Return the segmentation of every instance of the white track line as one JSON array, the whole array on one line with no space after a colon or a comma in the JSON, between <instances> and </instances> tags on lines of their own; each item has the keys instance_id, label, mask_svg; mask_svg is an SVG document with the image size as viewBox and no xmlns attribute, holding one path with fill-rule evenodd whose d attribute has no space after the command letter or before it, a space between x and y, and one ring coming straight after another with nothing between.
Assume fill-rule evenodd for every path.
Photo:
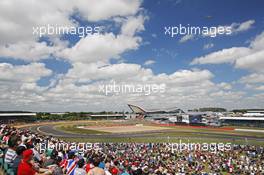
<instances>
[{"instance_id":1,"label":"white track line","mask_svg":"<svg viewBox=\"0 0 264 175\"><path fill-rule=\"evenodd\" d=\"M235 129L235 131L249 132L255 132L264 133L264 130L260 130L246 129Z\"/></svg>"}]
</instances>

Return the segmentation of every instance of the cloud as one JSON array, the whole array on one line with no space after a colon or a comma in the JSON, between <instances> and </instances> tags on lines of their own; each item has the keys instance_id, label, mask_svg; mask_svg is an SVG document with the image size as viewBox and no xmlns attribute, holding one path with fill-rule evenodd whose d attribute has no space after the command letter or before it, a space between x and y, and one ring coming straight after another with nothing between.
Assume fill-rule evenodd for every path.
<instances>
[{"instance_id":1,"label":"cloud","mask_svg":"<svg viewBox=\"0 0 264 175\"><path fill-rule=\"evenodd\" d=\"M211 79L212 77L213 79L213 75L210 71L206 70L180 70L168 76L168 79L173 83L175 83L179 85L186 85L186 83L190 84L194 83L198 83L200 81L206 81Z\"/></svg>"},{"instance_id":2,"label":"cloud","mask_svg":"<svg viewBox=\"0 0 264 175\"><path fill-rule=\"evenodd\" d=\"M214 45L213 43L207 43L209 44L205 44L203 47L203 49L209 49L215 46Z\"/></svg>"},{"instance_id":3,"label":"cloud","mask_svg":"<svg viewBox=\"0 0 264 175\"><path fill-rule=\"evenodd\" d=\"M170 106L175 103L181 107L197 107L212 104L217 104L220 99L227 101L234 97L240 98L241 94L237 94L230 91L231 88L229 84L225 83L216 84L212 82L213 74L208 70L201 70L197 69L189 70L179 70L169 74L162 73L155 75L151 69L145 68L137 64L122 63L118 64L107 64L95 62L90 63L74 62L71 69L67 73L56 78L56 84L52 81L50 86L40 87L35 83L43 76L50 76L52 72L44 67L43 63L34 63L24 66L14 66L10 64L3 66L2 72L9 72L10 75L3 75L2 82L8 81L20 83L10 87L6 82L0 85L1 89L5 89L6 93L2 94L0 98L5 100L9 105L13 104L16 108L42 110L51 110L58 109L63 111L67 110L74 111L86 110L121 109L125 107L124 105L131 102L136 104L147 105L149 100L153 100L150 106L159 107L161 102L165 106ZM136 97L130 94L121 94L118 96L106 96L99 92L99 85L108 83L112 80L118 83L131 84L166 84L166 89L165 93L159 94L152 94L148 96L141 95ZM216 94L221 91L222 96L216 97L210 94ZM14 98L19 98L14 104ZM35 73L32 79L32 72ZM92 105L87 106L88 103Z\"/></svg>"},{"instance_id":4,"label":"cloud","mask_svg":"<svg viewBox=\"0 0 264 175\"><path fill-rule=\"evenodd\" d=\"M244 56L244 55L248 55L250 53L250 49L245 47L234 47L226 49L225 49L211 53L201 57L194 58L192 62L191 63L192 65L197 64L215 64L230 63L234 63L236 59L237 59Z\"/></svg>"},{"instance_id":5,"label":"cloud","mask_svg":"<svg viewBox=\"0 0 264 175\"><path fill-rule=\"evenodd\" d=\"M7 110L60 111L86 111L119 110L123 109L127 103L134 103L140 105L156 107L176 105L185 108L217 105L231 108L235 105L232 100L236 99L239 103L244 97L243 92L235 91L229 83L223 82L213 83L214 74L206 69L192 69L176 70L170 73L154 73L152 69L138 64L124 63L118 62L123 59L122 55L128 51L137 50L144 42L139 33L145 30L145 21L149 18L143 13L142 0L78 0L74 1L54 0L39 1L1 0L0 5L0 20L1 24L0 33L0 57L20 59L27 61L27 65L15 65L8 63L0 63L0 108ZM79 26L79 23L71 18L73 14L77 16L85 22L99 24L110 23L110 27L114 27L113 32L107 30L100 34L88 35L75 42L63 41L60 35L48 36L47 40L51 42L43 42L36 36L32 35L32 27L46 25ZM114 79L117 83L138 84L166 84L165 93L135 96L130 94L122 94L115 96L106 96L99 92L99 85L108 83ZM58 75L46 68L44 64L39 61L51 57L68 60L71 66L66 73ZM261 50L262 37L257 37L246 50L256 53ZM248 63L248 58L244 59L237 66L252 69L245 66L244 62L251 67L257 65ZM253 24L248 23L241 27L235 26L238 32L244 31ZM40 86L39 81L50 76L48 84ZM158 52L171 56L176 56L162 48ZM248 98L248 102L244 102L240 105L251 104L258 104L253 100ZM153 64L153 60L147 60L144 65ZM194 39L190 36L187 36L181 41ZM226 61L236 63L236 59L230 58ZM110 59L119 59L114 65ZM241 50L237 48L234 53ZM258 55L254 55L259 60ZM254 98L259 101L259 97Z\"/></svg>"},{"instance_id":6,"label":"cloud","mask_svg":"<svg viewBox=\"0 0 264 175\"><path fill-rule=\"evenodd\" d=\"M93 21L106 20L116 16L130 16L135 15L138 11L140 7L141 3L141 0L114 0L116 1L108 0L77 0L77 4L74 0L73 5L78 9L83 17L90 21Z\"/></svg>"},{"instance_id":7,"label":"cloud","mask_svg":"<svg viewBox=\"0 0 264 175\"><path fill-rule=\"evenodd\" d=\"M264 68L264 59L263 54L264 56L264 50L260 51L258 51L256 52L252 51L252 53L246 56L240 58L236 60L235 66L236 68L247 69L252 71L263 72L264 74L263 66Z\"/></svg>"},{"instance_id":8,"label":"cloud","mask_svg":"<svg viewBox=\"0 0 264 175\"><path fill-rule=\"evenodd\" d=\"M25 65L17 65L15 66L11 64L7 63L0 63L0 99L1 103L0 107L6 110L10 109L14 110L19 109L23 110L27 107L28 103L39 105L39 102L46 98L41 94L47 89L45 87L41 87L37 85L37 81L44 77L52 75L52 70L47 69L43 63L33 63Z\"/></svg>"},{"instance_id":9,"label":"cloud","mask_svg":"<svg viewBox=\"0 0 264 175\"><path fill-rule=\"evenodd\" d=\"M23 2L18 0L2 0L0 3L0 23L1 21L0 37L1 39L0 44L13 44L19 42L38 41L38 36L33 34L33 27L43 26L47 25L68 26L77 26L78 24L70 17L74 14L79 13L81 18L85 20L96 22L104 20L111 20L115 17L127 17L135 15L140 10L141 0L117 0L113 1L109 0L82 0L70 1L58 0L54 1L52 0L42 1L38 1L24 0Z\"/></svg>"},{"instance_id":10,"label":"cloud","mask_svg":"<svg viewBox=\"0 0 264 175\"><path fill-rule=\"evenodd\" d=\"M195 36L193 35L186 35L182 37L179 41L181 43L183 43L188 41L194 39Z\"/></svg>"},{"instance_id":11,"label":"cloud","mask_svg":"<svg viewBox=\"0 0 264 175\"><path fill-rule=\"evenodd\" d=\"M48 24L53 24L70 26L74 26L74 22L69 19L69 16L72 12L72 5L66 2L66 3L61 0L56 1L56 2L49 0L45 2L41 1L35 1L27 0L23 1L15 0L4 0L0 2L0 18L1 24L0 35L1 39L0 44L13 44L17 42L28 41L35 41L39 38L33 34L33 26L42 26Z\"/></svg>"},{"instance_id":12,"label":"cloud","mask_svg":"<svg viewBox=\"0 0 264 175\"><path fill-rule=\"evenodd\" d=\"M90 93L82 87L75 86L75 83L84 83L89 79L97 81L96 77L100 78L105 78L107 74L114 77L116 67L118 67L118 72L125 71L123 76L126 76L127 66L120 64L106 67L112 58L119 59L121 55L127 51L136 49L140 46L142 39L136 34L144 30L144 23L147 18L141 11L141 0L84 0L68 1L60 0L36 1L26 0L22 2L18 0L4 0L0 2L0 20L1 24L0 33L0 57L20 59L30 63L27 65L20 65L16 66L8 63L1 63L1 82L0 86L2 107L11 108L17 108L21 107L24 111L28 103L32 104L29 108L38 110L45 109L52 110L52 106L50 102L55 102L57 107L64 108L59 103L64 104L71 100L76 102L75 106L79 105L77 98L80 101L91 99L94 95ZM67 41L62 40L61 36L55 35L46 36L49 42L43 42L37 35L33 35L33 27L37 27L49 25L64 26L77 26L80 24L72 18L73 14L84 21L99 24L110 22L112 27L119 32L113 33L107 31L97 35L89 35L70 46ZM51 70L45 68L44 63L36 63L43 59L50 58L50 56L68 60L72 66L66 74L57 76L52 74ZM38 82L41 78L47 76L53 76L48 86L39 86ZM87 67L91 68L89 73L95 77L83 76L79 73L87 74L81 70L87 69ZM140 70L139 65L129 65L132 71ZM68 93L72 91L76 92L71 98ZM67 97L60 101L56 99L58 97ZM120 23L114 20L120 18ZM150 72L147 68L144 72L149 73ZM21 100L11 100L17 98Z\"/></svg>"},{"instance_id":13,"label":"cloud","mask_svg":"<svg viewBox=\"0 0 264 175\"><path fill-rule=\"evenodd\" d=\"M208 32L204 33L206 32L203 33L203 37L211 37L222 36L223 34L230 35L234 35L239 33L242 32L246 31L252 28L252 27L255 22L255 20L250 20L240 23L233 23L229 25L220 25L215 27L215 30L209 30L209 26L208 28ZM198 35L192 34L186 34L188 35L184 35L179 41L181 43L188 42L186 41L192 40L198 37ZM199 28L197 27L197 29L201 29Z\"/></svg>"},{"instance_id":14,"label":"cloud","mask_svg":"<svg viewBox=\"0 0 264 175\"><path fill-rule=\"evenodd\" d=\"M259 91L263 91L264 89L264 74L262 73L254 73L241 77L239 81L237 82L244 84L247 89L255 90Z\"/></svg>"},{"instance_id":15,"label":"cloud","mask_svg":"<svg viewBox=\"0 0 264 175\"><path fill-rule=\"evenodd\" d=\"M121 31L121 32L123 35L134 36L135 34L136 33L144 30L145 29L144 26L144 22L147 18L141 15L140 15L136 17L128 17L128 18L124 23L122 26Z\"/></svg>"},{"instance_id":16,"label":"cloud","mask_svg":"<svg viewBox=\"0 0 264 175\"><path fill-rule=\"evenodd\" d=\"M262 32L262 33L256 36L254 40L251 41L248 47L235 47L229 48L214 52L211 53L201 57L194 58L192 62L191 63L192 65L201 64L219 64L228 63L234 65L235 68L239 69L243 69L247 70L251 72L250 74L242 77L236 82L234 83L241 83L245 85L245 88L250 89L256 90L260 91L263 90L264 77L264 73L263 69L264 65L264 32Z\"/></svg>"},{"instance_id":17,"label":"cloud","mask_svg":"<svg viewBox=\"0 0 264 175\"><path fill-rule=\"evenodd\" d=\"M182 2L182 0L169 0L170 3L174 6L176 6ZM162 2L159 1L158 3L160 4Z\"/></svg>"},{"instance_id":18,"label":"cloud","mask_svg":"<svg viewBox=\"0 0 264 175\"><path fill-rule=\"evenodd\" d=\"M148 60L144 62L144 65L148 66L151 65L155 64L157 62L153 60Z\"/></svg>"},{"instance_id":19,"label":"cloud","mask_svg":"<svg viewBox=\"0 0 264 175\"><path fill-rule=\"evenodd\" d=\"M182 2L182 0L176 0L174 3L174 5L176 5Z\"/></svg>"},{"instance_id":20,"label":"cloud","mask_svg":"<svg viewBox=\"0 0 264 175\"><path fill-rule=\"evenodd\" d=\"M240 82L249 84L254 83L264 83L264 74L254 73L246 76L243 76L240 80Z\"/></svg>"},{"instance_id":21,"label":"cloud","mask_svg":"<svg viewBox=\"0 0 264 175\"><path fill-rule=\"evenodd\" d=\"M2 83L7 81L18 82L25 82L30 83L35 82L41 78L42 77L48 76L51 75L52 71L48 69L46 69L44 64L42 63L33 63L26 65L21 65L15 66L11 64L5 63L0 63L0 80Z\"/></svg>"},{"instance_id":22,"label":"cloud","mask_svg":"<svg viewBox=\"0 0 264 175\"><path fill-rule=\"evenodd\" d=\"M116 36L112 33L108 33L104 34L101 34L89 35L84 38L83 38L76 43L73 47L69 48L67 48L56 54L58 57L62 57L71 61L72 62L87 62L85 63L94 62L107 62L112 58L119 58L119 55L124 52L130 50L137 49L139 46L140 41L141 43L141 39L140 37L136 37L124 35L118 35Z\"/></svg>"},{"instance_id":23,"label":"cloud","mask_svg":"<svg viewBox=\"0 0 264 175\"><path fill-rule=\"evenodd\" d=\"M255 20L250 20L240 23L235 23L235 22L229 25L220 25L216 27L216 30L210 30L209 33L205 34L204 36L216 37L218 35L220 36L224 34L222 33L229 35L233 35L237 34L241 32L244 32L252 28L252 27L255 22Z\"/></svg>"},{"instance_id":24,"label":"cloud","mask_svg":"<svg viewBox=\"0 0 264 175\"><path fill-rule=\"evenodd\" d=\"M250 43L249 47L234 47L221 50L211 53L201 57L194 58L192 62L191 63L192 65L199 64L218 64L229 63L234 64L235 68L246 69L252 71L263 72L264 61L263 57L264 51L264 33L263 31L260 35L256 36L256 38Z\"/></svg>"},{"instance_id":25,"label":"cloud","mask_svg":"<svg viewBox=\"0 0 264 175\"><path fill-rule=\"evenodd\" d=\"M80 39L73 47L64 49L59 52L55 52L57 56L70 60L72 62L87 62L85 63L94 62L108 62L112 59L119 59L121 54L129 50L133 50L137 49L140 45L142 38L135 35L139 32L144 30L144 23L147 18L141 14L141 15L126 18L121 20L122 21L121 30L120 34L108 33L88 35L84 38Z\"/></svg>"},{"instance_id":26,"label":"cloud","mask_svg":"<svg viewBox=\"0 0 264 175\"><path fill-rule=\"evenodd\" d=\"M151 69L144 68L136 64L129 64L125 63L109 65L104 65L97 63L75 63L72 68L59 82L57 86L52 89L47 93L50 98L62 99L61 103L67 104L63 99L71 99L70 103L78 104L79 103L86 103L91 100L98 102L102 106L107 107L114 102L119 105L123 105L130 102L148 104L147 102L151 99L159 99L157 103L153 100L152 106L158 106L161 102L165 105L178 104L191 106L197 104L197 100L203 98L207 98L209 92L210 93L222 89L216 85L211 81L214 75L209 70L180 70L170 74L163 74L165 73L154 75ZM99 92L99 85L104 84L109 84L112 79L117 83L128 84L149 84L153 83L158 84L166 84L166 91L162 94L152 94L148 96L141 95L136 97L131 94L122 94L115 96L107 97L103 94ZM204 100L209 103L210 100ZM76 95L69 95L74 94Z\"/></svg>"},{"instance_id":27,"label":"cloud","mask_svg":"<svg viewBox=\"0 0 264 175\"><path fill-rule=\"evenodd\" d=\"M157 34L154 33L150 35L154 38L157 38Z\"/></svg>"},{"instance_id":28,"label":"cloud","mask_svg":"<svg viewBox=\"0 0 264 175\"><path fill-rule=\"evenodd\" d=\"M232 29L232 33L237 33L249 30L251 27L252 29L252 27L255 22L255 20L250 20L240 23L232 23L231 25Z\"/></svg>"},{"instance_id":29,"label":"cloud","mask_svg":"<svg viewBox=\"0 0 264 175\"><path fill-rule=\"evenodd\" d=\"M47 43L45 42L32 42L28 41L30 42L19 42L15 44L11 44L3 46L0 46L0 55L3 57L13 58L17 59L21 59L27 61L39 61L39 60L48 58L53 54L54 54L65 47L64 44L56 44L52 46L47 45Z\"/></svg>"},{"instance_id":30,"label":"cloud","mask_svg":"<svg viewBox=\"0 0 264 175\"><path fill-rule=\"evenodd\" d=\"M263 91L264 91L264 85L256 87L256 90Z\"/></svg>"},{"instance_id":31,"label":"cloud","mask_svg":"<svg viewBox=\"0 0 264 175\"><path fill-rule=\"evenodd\" d=\"M217 85L219 86L219 87L225 90L231 90L232 89L232 85L228 83L223 82Z\"/></svg>"},{"instance_id":32,"label":"cloud","mask_svg":"<svg viewBox=\"0 0 264 175\"><path fill-rule=\"evenodd\" d=\"M140 66L141 65L133 64L125 64L127 63L113 64L114 65L109 64L107 65L99 63L74 63L72 69L67 73L65 77L68 79L71 79L71 81L82 82L87 82L97 80L109 80L114 79L118 81L119 80L128 80L133 77L137 77L139 75L138 79L152 75L152 71L149 69L145 69Z\"/></svg>"}]
</instances>

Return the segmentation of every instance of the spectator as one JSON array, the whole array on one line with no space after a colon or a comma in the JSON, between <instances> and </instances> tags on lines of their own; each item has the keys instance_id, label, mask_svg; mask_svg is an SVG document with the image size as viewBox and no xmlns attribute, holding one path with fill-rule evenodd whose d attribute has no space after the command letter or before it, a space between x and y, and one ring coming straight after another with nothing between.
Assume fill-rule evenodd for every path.
<instances>
[{"instance_id":1,"label":"spectator","mask_svg":"<svg viewBox=\"0 0 264 175\"><path fill-rule=\"evenodd\" d=\"M60 166L61 161L62 163L62 158L59 156L57 156L55 161L56 163L56 165L54 167L53 174L51 175L63 175L63 171L61 167Z\"/></svg>"},{"instance_id":2,"label":"spectator","mask_svg":"<svg viewBox=\"0 0 264 175\"><path fill-rule=\"evenodd\" d=\"M27 149L23 146L18 146L16 150L16 153L17 155L14 161L13 162L13 166L12 167L15 173L16 175L17 173L18 166L21 161L23 157L22 158L23 152Z\"/></svg>"},{"instance_id":3,"label":"spectator","mask_svg":"<svg viewBox=\"0 0 264 175\"><path fill-rule=\"evenodd\" d=\"M233 145L231 150L213 152L199 150L195 151L184 150L186 151L172 152L170 143L155 143L151 144L139 143L100 143L96 145L96 149L90 149L76 157L74 152L80 152L77 147L71 152L72 148L60 148L58 153L55 148L47 152L49 154L40 154L39 156L33 155L38 152L45 153L48 147L42 148L35 143L65 143L71 145L71 143L63 141L54 137L50 136L39 135L28 130L15 129L5 125L1 125L0 128L1 140L1 150L6 150L10 153L3 155L6 160L13 164L12 168L16 168L22 153L22 159L19 164L17 170L17 175L25 175L38 174L43 171L46 174L53 173L53 175L63 175L62 169L69 175L84 173L84 166L88 175L99 175L103 174L108 175L159 175L192 174L206 175L234 174L254 174L259 175L264 174L264 150L263 146L245 145ZM16 156L12 156L15 149L16 151ZM84 160L88 160L86 166ZM26 146L31 149L25 150ZM23 140L23 144L19 143ZM22 146L16 146L20 144Z\"/></svg>"},{"instance_id":4,"label":"spectator","mask_svg":"<svg viewBox=\"0 0 264 175\"><path fill-rule=\"evenodd\" d=\"M86 175L86 172L84 168L85 162L85 160L84 159L80 159L77 164L77 168L75 170L74 175Z\"/></svg>"},{"instance_id":5,"label":"spectator","mask_svg":"<svg viewBox=\"0 0 264 175\"><path fill-rule=\"evenodd\" d=\"M89 158L85 167L87 174L93 167L94 169L94 166L92 162L94 161L90 158Z\"/></svg>"},{"instance_id":6,"label":"spectator","mask_svg":"<svg viewBox=\"0 0 264 175\"><path fill-rule=\"evenodd\" d=\"M88 172L88 175L106 175L105 171L101 168L99 168L100 160L100 158L96 157L95 157L93 161L95 163L93 163L95 167Z\"/></svg>"},{"instance_id":7,"label":"spectator","mask_svg":"<svg viewBox=\"0 0 264 175\"><path fill-rule=\"evenodd\" d=\"M48 158L47 158L43 164L44 167L50 166L51 165L56 164L56 159L58 155L58 153L55 149L53 150L52 150Z\"/></svg>"},{"instance_id":8,"label":"spectator","mask_svg":"<svg viewBox=\"0 0 264 175\"><path fill-rule=\"evenodd\" d=\"M23 158L20 163L18 167L17 175L33 175L37 174L37 172L34 168L32 162L31 162L33 158L33 151L29 149L23 152Z\"/></svg>"},{"instance_id":9,"label":"spectator","mask_svg":"<svg viewBox=\"0 0 264 175\"><path fill-rule=\"evenodd\" d=\"M68 153L68 159L65 163L65 165L63 165L64 169L64 172L68 175L74 175L74 172L77 166L75 159L75 152L71 151Z\"/></svg>"},{"instance_id":10,"label":"spectator","mask_svg":"<svg viewBox=\"0 0 264 175\"><path fill-rule=\"evenodd\" d=\"M13 166L14 161L17 155L16 150L15 152L16 148L16 147L18 143L18 138L17 136L13 136L9 138L8 143L9 148L8 149L6 153L5 154L5 160L4 158L5 163L7 163L11 166Z\"/></svg>"},{"instance_id":11,"label":"spectator","mask_svg":"<svg viewBox=\"0 0 264 175\"><path fill-rule=\"evenodd\" d=\"M105 170L105 174L108 175L112 175L109 170L110 168L110 163L108 161L105 165L105 169L103 170Z\"/></svg>"}]
</instances>

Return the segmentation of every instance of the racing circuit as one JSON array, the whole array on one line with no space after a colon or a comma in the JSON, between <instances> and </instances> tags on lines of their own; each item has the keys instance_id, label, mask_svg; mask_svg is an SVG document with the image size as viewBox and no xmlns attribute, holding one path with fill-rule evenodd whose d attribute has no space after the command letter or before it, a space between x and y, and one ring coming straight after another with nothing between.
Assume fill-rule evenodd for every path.
<instances>
[{"instance_id":1,"label":"racing circuit","mask_svg":"<svg viewBox=\"0 0 264 175\"><path fill-rule=\"evenodd\" d=\"M78 133L70 132L63 130L57 128L59 124L55 123L44 123L46 124L33 125L21 128L32 130L31 131L46 135L62 138L76 138L90 140L88 139L120 138L118 139L127 138L160 138L165 139L169 136L170 138L181 139L192 139L192 138L204 140L211 139L216 139L230 141L243 141L248 140L260 142L264 142L264 135L260 134L244 132L235 131L235 129L226 128L210 128L196 129L190 126L177 126L173 127L159 126L131 126L126 125L102 126L91 125L87 127L88 126L82 126L77 128L85 130L86 129L97 131L102 131L105 133L94 133L90 134L84 133Z\"/></svg>"}]
</instances>

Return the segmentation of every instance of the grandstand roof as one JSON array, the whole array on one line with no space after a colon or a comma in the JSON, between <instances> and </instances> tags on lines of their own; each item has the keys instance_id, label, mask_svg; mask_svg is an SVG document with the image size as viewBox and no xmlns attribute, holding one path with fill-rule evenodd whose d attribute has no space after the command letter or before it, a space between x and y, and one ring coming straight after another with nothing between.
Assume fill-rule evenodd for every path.
<instances>
[{"instance_id":1,"label":"grandstand roof","mask_svg":"<svg viewBox=\"0 0 264 175\"><path fill-rule=\"evenodd\" d=\"M1 117L14 116L36 116L36 113L0 113L0 117L3 116Z\"/></svg>"},{"instance_id":2,"label":"grandstand roof","mask_svg":"<svg viewBox=\"0 0 264 175\"><path fill-rule=\"evenodd\" d=\"M264 121L264 117L220 117L220 120L255 120Z\"/></svg>"}]
</instances>

